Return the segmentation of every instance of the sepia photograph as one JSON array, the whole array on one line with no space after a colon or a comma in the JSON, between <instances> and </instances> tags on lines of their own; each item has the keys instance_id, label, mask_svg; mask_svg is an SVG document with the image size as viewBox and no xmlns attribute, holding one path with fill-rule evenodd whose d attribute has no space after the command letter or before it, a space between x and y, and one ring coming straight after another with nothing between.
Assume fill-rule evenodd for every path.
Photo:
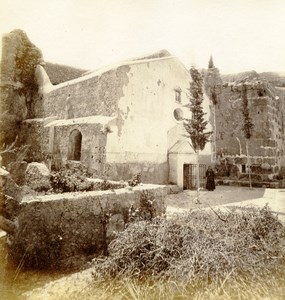
<instances>
[{"instance_id":1,"label":"sepia photograph","mask_svg":"<svg viewBox=\"0 0 285 300\"><path fill-rule=\"evenodd\" d=\"M43 0L0 0L0 300L189 300L283 300L285 293L285 2L280 0Z\"/></svg>"}]
</instances>

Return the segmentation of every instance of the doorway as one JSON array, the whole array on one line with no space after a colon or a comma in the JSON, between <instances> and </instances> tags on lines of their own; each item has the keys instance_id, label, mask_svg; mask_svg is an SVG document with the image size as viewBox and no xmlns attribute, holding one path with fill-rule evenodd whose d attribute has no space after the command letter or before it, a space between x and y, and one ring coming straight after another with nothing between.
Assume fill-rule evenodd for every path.
<instances>
[{"instance_id":1,"label":"doorway","mask_svg":"<svg viewBox=\"0 0 285 300\"><path fill-rule=\"evenodd\" d=\"M184 164L183 167L183 189L186 190L193 190L197 189L197 164ZM206 172L206 164L200 164L199 167L199 171L200 187L201 187L205 188L206 184L205 174Z\"/></svg>"},{"instance_id":2,"label":"doorway","mask_svg":"<svg viewBox=\"0 0 285 300\"><path fill-rule=\"evenodd\" d=\"M81 151L82 135L80 131L76 129L70 133L69 139L68 154L68 160L80 161L81 157Z\"/></svg>"}]
</instances>

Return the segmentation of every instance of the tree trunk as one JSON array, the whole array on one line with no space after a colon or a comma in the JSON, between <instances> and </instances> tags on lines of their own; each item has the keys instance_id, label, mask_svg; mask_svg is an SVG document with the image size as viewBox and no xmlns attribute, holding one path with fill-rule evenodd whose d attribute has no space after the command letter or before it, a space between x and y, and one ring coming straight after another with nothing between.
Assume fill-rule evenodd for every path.
<instances>
[{"instance_id":1,"label":"tree trunk","mask_svg":"<svg viewBox=\"0 0 285 300\"><path fill-rule=\"evenodd\" d=\"M249 178L249 188L252 189L251 174L250 156L249 155L249 139L246 139L246 145L247 161L248 170Z\"/></svg>"},{"instance_id":2,"label":"tree trunk","mask_svg":"<svg viewBox=\"0 0 285 300\"><path fill-rule=\"evenodd\" d=\"M213 140L212 157L212 162L215 163L216 161L216 105L213 105L213 125L214 129L213 134Z\"/></svg>"},{"instance_id":3,"label":"tree trunk","mask_svg":"<svg viewBox=\"0 0 285 300\"><path fill-rule=\"evenodd\" d=\"M200 170L199 157L199 151L198 149L196 153L197 155L197 194L196 203L200 203L199 197L200 195L200 172L199 168Z\"/></svg>"}]
</instances>

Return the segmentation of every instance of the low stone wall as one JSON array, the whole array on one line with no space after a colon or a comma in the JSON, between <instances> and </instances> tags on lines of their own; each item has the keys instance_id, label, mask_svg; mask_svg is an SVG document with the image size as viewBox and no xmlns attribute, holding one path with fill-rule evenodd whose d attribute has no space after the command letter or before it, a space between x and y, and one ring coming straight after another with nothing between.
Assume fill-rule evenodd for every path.
<instances>
[{"instance_id":1,"label":"low stone wall","mask_svg":"<svg viewBox=\"0 0 285 300\"><path fill-rule=\"evenodd\" d=\"M277 189L280 188L284 188L285 186L285 180L279 180L281 181L269 182L257 182L253 181L252 183L252 187L271 188ZM218 179L216 180L215 180L217 185L221 185L238 186L243 186L248 187L249 185L249 181L236 180L224 179Z\"/></svg>"},{"instance_id":2,"label":"low stone wall","mask_svg":"<svg viewBox=\"0 0 285 300\"><path fill-rule=\"evenodd\" d=\"M108 243L115 237L117 232L122 231L128 222L138 220L143 217L149 219L166 212L165 197L170 190L168 186L148 185L140 185L132 189L127 188L110 191L98 191L57 194L24 198L20 205L20 211L16 220L17 228L13 235L8 235L9 254L15 264L24 263L26 267L41 268L66 269L80 267L95 255L106 254Z\"/></svg>"}]
</instances>

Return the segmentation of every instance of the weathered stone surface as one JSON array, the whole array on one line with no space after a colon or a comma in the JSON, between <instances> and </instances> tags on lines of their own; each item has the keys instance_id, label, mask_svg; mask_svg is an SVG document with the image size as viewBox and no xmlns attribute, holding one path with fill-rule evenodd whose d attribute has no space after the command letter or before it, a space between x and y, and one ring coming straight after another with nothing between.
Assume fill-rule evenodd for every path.
<instances>
[{"instance_id":1,"label":"weathered stone surface","mask_svg":"<svg viewBox=\"0 0 285 300\"><path fill-rule=\"evenodd\" d=\"M20 207L20 202L15 199L9 196L2 193L0 193L0 215L1 215L10 220L13 220L18 215Z\"/></svg>"},{"instance_id":2,"label":"weathered stone surface","mask_svg":"<svg viewBox=\"0 0 285 300\"><path fill-rule=\"evenodd\" d=\"M16 224L13 222L0 215L0 229L1 229L10 234L13 234L15 232L16 228Z\"/></svg>"},{"instance_id":3,"label":"weathered stone surface","mask_svg":"<svg viewBox=\"0 0 285 300\"><path fill-rule=\"evenodd\" d=\"M25 183L25 174L27 167L27 162L23 161L19 162L14 162L9 164L7 168L7 169L9 172L11 177L15 182L16 184L20 185L24 185Z\"/></svg>"},{"instance_id":4,"label":"weathered stone surface","mask_svg":"<svg viewBox=\"0 0 285 300\"><path fill-rule=\"evenodd\" d=\"M17 29L3 36L2 43L1 75L0 98L0 102L1 120L4 116L5 123L4 121L5 126L1 126L0 131L1 129L0 139L1 143L11 144L19 133L19 122L26 118L35 116L35 103L40 100L37 94L37 85L34 76L36 65L42 62L42 55L40 50L31 43L26 34L26 33L21 30Z\"/></svg>"},{"instance_id":5,"label":"weathered stone surface","mask_svg":"<svg viewBox=\"0 0 285 300\"><path fill-rule=\"evenodd\" d=\"M106 239L108 243L115 238L117 233L124 230L125 226L125 223L124 218L122 214L116 214L109 217L108 222L106 229Z\"/></svg>"},{"instance_id":6,"label":"weathered stone surface","mask_svg":"<svg viewBox=\"0 0 285 300\"><path fill-rule=\"evenodd\" d=\"M10 176L11 175L6 175L5 177L1 176L1 186L3 194L7 195L14 198L14 199L18 199L17 200L21 198L21 189L13 180Z\"/></svg>"},{"instance_id":7,"label":"weathered stone surface","mask_svg":"<svg viewBox=\"0 0 285 300\"><path fill-rule=\"evenodd\" d=\"M0 175L1 177L5 177L9 175L9 172L2 168L0 168Z\"/></svg>"},{"instance_id":8,"label":"weathered stone surface","mask_svg":"<svg viewBox=\"0 0 285 300\"><path fill-rule=\"evenodd\" d=\"M145 185L134 187L132 191L125 189L120 189L113 191L98 191L57 194L26 198L21 202L20 211L17 217L18 228L11 238L12 243L9 246L9 253L15 262L20 262L25 252L25 265L38 268L61 268L76 267L73 261L82 264L95 255L104 254L107 249L107 244L113 239L117 232L123 230L125 226L131 219L130 214L130 210L141 211L145 213L146 208L142 203L142 195L147 190L148 195L154 200L151 208L153 217L166 213L166 206L164 200L168 190L166 186Z\"/></svg>"},{"instance_id":9,"label":"weathered stone surface","mask_svg":"<svg viewBox=\"0 0 285 300\"><path fill-rule=\"evenodd\" d=\"M41 191L50 189L50 180L49 182L50 173L48 169L45 164L34 162L29 164L28 165L26 170L25 179L26 181L28 186L37 191Z\"/></svg>"}]
</instances>

